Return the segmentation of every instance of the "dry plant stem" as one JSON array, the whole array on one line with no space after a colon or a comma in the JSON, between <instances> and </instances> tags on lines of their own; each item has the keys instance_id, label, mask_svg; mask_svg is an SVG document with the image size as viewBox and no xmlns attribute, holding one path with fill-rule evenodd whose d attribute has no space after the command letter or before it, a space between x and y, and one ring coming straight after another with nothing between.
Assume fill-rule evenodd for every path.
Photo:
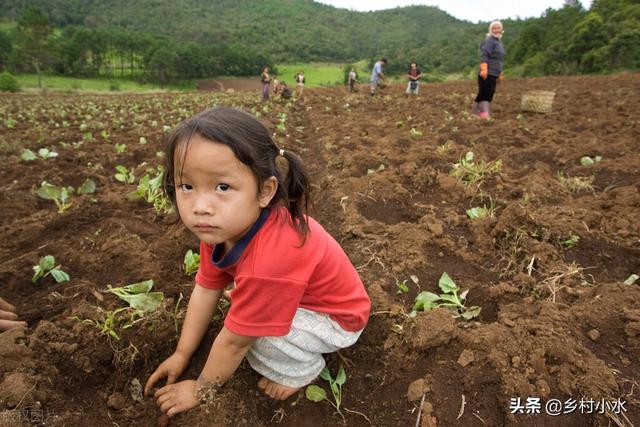
<instances>
[{"instance_id":1,"label":"dry plant stem","mask_svg":"<svg viewBox=\"0 0 640 427\"><path fill-rule=\"evenodd\" d=\"M551 293L551 298L553 303L556 303L556 294L563 287L558 287L558 283L559 283L561 279L575 275L580 273L585 269L571 264L566 272L557 274L546 279L541 282L541 284L546 285Z\"/></svg>"},{"instance_id":2,"label":"dry plant stem","mask_svg":"<svg viewBox=\"0 0 640 427\"><path fill-rule=\"evenodd\" d=\"M37 380L32 387L28 390L24 394L18 403L15 408L15 410L17 410L19 409L21 404L27 395L36 387L37 383Z\"/></svg>"},{"instance_id":3,"label":"dry plant stem","mask_svg":"<svg viewBox=\"0 0 640 427\"><path fill-rule=\"evenodd\" d=\"M419 408L418 414L416 422L415 427L419 427L423 408L426 395L426 392L424 392L422 396L421 401Z\"/></svg>"},{"instance_id":4,"label":"dry plant stem","mask_svg":"<svg viewBox=\"0 0 640 427\"><path fill-rule=\"evenodd\" d=\"M286 414L285 410L282 408L277 409L279 410L274 411L274 414L271 419L271 422L280 423L281 423Z\"/></svg>"},{"instance_id":5,"label":"dry plant stem","mask_svg":"<svg viewBox=\"0 0 640 427\"><path fill-rule=\"evenodd\" d=\"M478 415L472 412L472 415L479 419L483 424L486 424L486 422Z\"/></svg>"},{"instance_id":6,"label":"dry plant stem","mask_svg":"<svg viewBox=\"0 0 640 427\"><path fill-rule=\"evenodd\" d=\"M350 413L356 414L362 416L371 426L372 424L372 423L368 417L364 414L358 411L347 409L349 408L342 408L346 411Z\"/></svg>"},{"instance_id":7,"label":"dry plant stem","mask_svg":"<svg viewBox=\"0 0 640 427\"><path fill-rule=\"evenodd\" d=\"M465 396L463 393L461 396L461 407L458 415L456 419L457 420L459 420L462 416L464 413L466 402Z\"/></svg>"}]
</instances>

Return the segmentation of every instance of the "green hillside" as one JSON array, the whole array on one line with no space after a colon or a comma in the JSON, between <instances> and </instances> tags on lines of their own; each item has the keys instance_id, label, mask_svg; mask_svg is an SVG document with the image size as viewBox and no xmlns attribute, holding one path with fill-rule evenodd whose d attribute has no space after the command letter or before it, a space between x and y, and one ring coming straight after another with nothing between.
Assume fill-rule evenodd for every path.
<instances>
[{"instance_id":1,"label":"green hillside","mask_svg":"<svg viewBox=\"0 0 640 427\"><path fill-rule=\"evenodd\" d=\"M459 20L434 7L412 6L374 12L356 12L325 5L309 0L59 0L0 0L0 69L19 73L44 72L81 77L124 78L168 84L221 75L256 75L263 65L306 62L350 63L364 60L369 63L383 56L389 59L388 74L403 73L409 61L416 61L431 78L437 79L440 74L473 75L478 65L478 48L487 30L487 23L474 24ZM536 75L615 71L640 68L640 5L637 0L595 0L589 12L576 1L567 1L560 10L549 9L539 18L504 21L507 75Z\"/></svg>"}]
</instances>

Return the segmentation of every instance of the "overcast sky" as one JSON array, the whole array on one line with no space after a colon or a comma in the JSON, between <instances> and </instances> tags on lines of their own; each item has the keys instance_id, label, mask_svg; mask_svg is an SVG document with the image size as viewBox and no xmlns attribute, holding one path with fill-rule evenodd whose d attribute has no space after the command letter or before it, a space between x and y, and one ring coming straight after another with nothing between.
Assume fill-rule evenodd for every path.
<instances>
[{"instance_id":1,"label":"overcast sky","mask_svg":"<svg viewBox=\"0 0 640 427\"><path fill-rule=\"evenodd\" d=\"M412 5L423 5L436 6L440 9L457 18L473 22L484 21L491 21L497 19L538 17L548 8L559 9L565 4L564 0L536 0L532 1L518 0L438 0L431 1L427 0L315 0L321 3L333 5L337 7L360 11L379 10ZM582 5L587 9L591 6L591 0L581 0Z\"/></svg>"}]
</instances>

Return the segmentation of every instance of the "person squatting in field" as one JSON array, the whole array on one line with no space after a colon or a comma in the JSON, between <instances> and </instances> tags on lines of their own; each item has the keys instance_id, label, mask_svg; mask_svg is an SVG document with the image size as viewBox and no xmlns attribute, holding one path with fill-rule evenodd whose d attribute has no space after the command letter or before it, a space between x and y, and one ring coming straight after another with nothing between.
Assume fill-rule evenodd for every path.
<instances>
[{"instance_id":1,"label":"person squatting in field","mask_svg":"<svg viewBox=\"0 0 640 427\"><path fill-rule=\"evenodd\" d=\"M419 92L419 80L422 75L421 70L417 66L417 62L411 62L407 74L409 80L406 91L407 94L412 94L417 95Z\"/></svg>"},{"instance_id":2,"label":"person squatting in field","mask_svg":"<svg viewBox=\"0 0 640 427\"><path fill-rule=\"evenodd\" d=\"M384 83L385 75L383 71L383 64L386 65L387 63L387 58L383 58L376 62L373 67L371 76L370 81L370 95L373 96L377 90L378 86L383 87Z\"/></svg>"},{"instance_id":3,"label":"person squatting in field","mask_svg":"<svg viewBox=\"0 0 640 427\"><path fill-rule=\"evenodd\" d=\"M299 157L276 146L266 127L250 114L232 108L216 107L205 111L181 123L172 134L167 145L163 189L175 206L183 224L200 239L201 262L188 305L185 320L175 352L158 366L144 386L147 396L159 379L166 378L166 385L154 392L154 397L162 412L170 417L199 405L199 398L230 378L245 357L253 369L262 375L256 386L276 400L284 400L315 379L326 365L323 355L353 345L361 334L368 320L371 303L358 273L339 244L312 218L306 215L309 194L309 178ZM225 288L232 284L236 285L228 294L231 305L199 377L176 382L187 366L210 323ZM277 158L288 163L286 177L276 162Z\"/></svg>"},{"instance_id":4,"label":"person squatting in field","mask_svg":"<svg viewBox=\"0 0 640 427\"><path fill-rule=\"evenodd\" d=\"M478 77L478 93L472 106L472 114L476 115L487 120L490 115L490 104L495 93L497 82L503 80L503 62L505 50L501 41L503 33L503 24L499 21L493 21L490 25L486 38L480 47L481 57L480 71Z\"/></svg>"}]
</instances>

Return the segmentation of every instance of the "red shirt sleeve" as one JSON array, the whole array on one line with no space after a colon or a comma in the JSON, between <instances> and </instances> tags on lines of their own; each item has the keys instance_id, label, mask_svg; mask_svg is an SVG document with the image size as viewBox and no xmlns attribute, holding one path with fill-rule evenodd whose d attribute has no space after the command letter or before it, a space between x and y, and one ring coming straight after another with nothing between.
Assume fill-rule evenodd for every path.
<instances>
[{"instance_id":1,"label":"red shirt sleeve","mask_svg":"<svg viewBox=\"0 0 640 427\"><path fill-rule=\"evenodd\" d=\"M283 336L289 333L292 321L306 288L306 283L285 279L263 278L251 276L236 277L236 286L231 293L231 306L224 323L229 330L239 335L250 336Z\"/></svg>"},{"instance_id":2,"label":"red shirt sleeve","mask_svg":"<svg viewBox=\"0 0 640 427\"><path fill-rule=\"evenodd\" d=\"M214 267L211 261L211 255L213 248L212 246L201 241L200 244L200 264L195 279L196 284L209 289L222 289L234 281L233 276Z\"/></svg>"}]
</instances>

